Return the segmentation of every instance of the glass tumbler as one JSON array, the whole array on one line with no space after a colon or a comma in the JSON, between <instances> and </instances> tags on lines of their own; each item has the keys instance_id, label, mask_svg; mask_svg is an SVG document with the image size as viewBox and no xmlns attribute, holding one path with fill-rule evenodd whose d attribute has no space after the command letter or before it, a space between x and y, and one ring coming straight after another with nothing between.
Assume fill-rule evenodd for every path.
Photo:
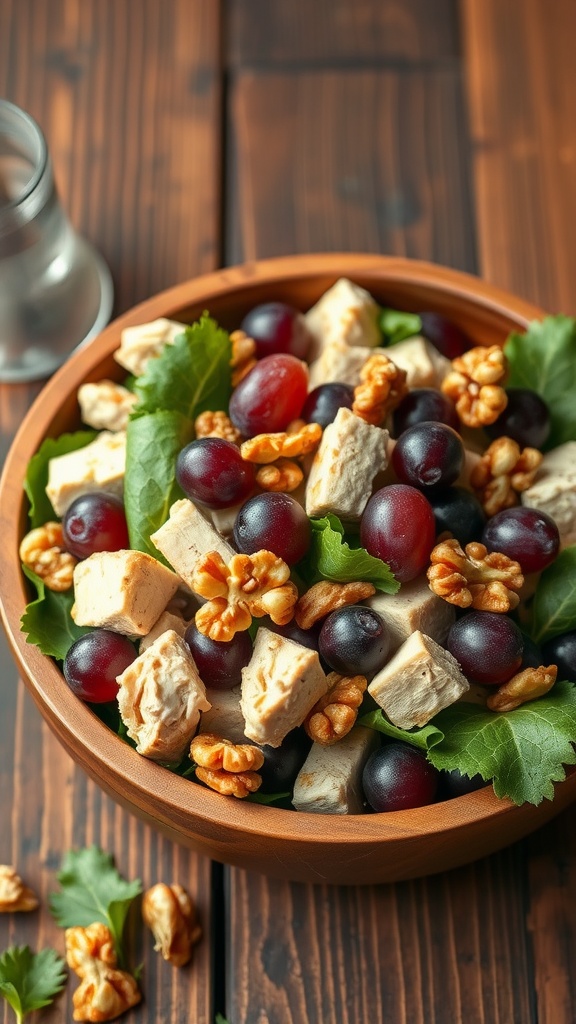
<instances>
[{"instance_id":1,"label":"glass tumbler","mask_svg":"<svg viewBox=\"0 0 576 1024\"><path fill-rule=\"evenodd\" d=\"M92 246L75 232L61 206L55 189L51 161L42 131L31 117L12 103L0 99L0 381L15 382L39 379L49 376L77 346L86 342L100 331L109 320L112 308L113 288L108 268Z\"/></svg>"}]
</instances>

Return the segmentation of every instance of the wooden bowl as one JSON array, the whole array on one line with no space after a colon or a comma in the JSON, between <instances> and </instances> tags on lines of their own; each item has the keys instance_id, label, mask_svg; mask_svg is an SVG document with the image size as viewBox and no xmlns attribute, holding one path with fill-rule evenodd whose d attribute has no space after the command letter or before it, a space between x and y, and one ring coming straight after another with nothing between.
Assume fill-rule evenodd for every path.
<instances>
[{"instance_id":1,"label":"wooden bowl","mask_svg":"<svg viewBox=\"0 0 576 1024\"><path fill-rule=\"evenodd\" d=\"M576 798L576 771L555 787L555 800L519 807L495 796L491 787L452 800L412 810L359 816L331 816L299 813L223 797L144 759L106 727L91 710L71 693L55 663L26 642L18 625L28 596L18 557L19 540L26 530L27 505L22 489L27 463L43 439L80 426L76 395L79 384L107 377L122 379L123 372L112 358L123 328L164 316L184 321L194 320L206 309L229 330L237 327L243 315L256 304L274 299L288 301L305 310L340 276L347 276L369 290L380 302L410 310L428 309L444 313L481 343L502 343L511 329L524 329L529 321L544 314L538 309L471 276L426 263L367 255L332 254L278 259L231 268L192 280L151 298L115 321L95 340L77 351L45 387L23 422L6 461L0 487L0 526L4 552L2 613L9 640L25 681L44 718L73 759L118 802L174 839L214 859L294 881L357 884L396 881L452 868L502 848L550 820Z\"/></svg>"}]
</instances>

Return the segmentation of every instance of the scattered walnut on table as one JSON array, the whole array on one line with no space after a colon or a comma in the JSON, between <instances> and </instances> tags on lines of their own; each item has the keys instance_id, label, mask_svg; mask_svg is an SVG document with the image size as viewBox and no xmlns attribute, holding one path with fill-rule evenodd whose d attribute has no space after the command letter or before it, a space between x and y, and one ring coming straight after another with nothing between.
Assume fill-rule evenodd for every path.
<instances>
[{"instance_id":1,"label":"scattered walnut on table","mask_svg":"<svg viewBox=\"0 0 576 1024\"><path fill-rule=\"evenodd\" d=\"M507 361L503 351L498 345L487 347L479 346L471 349L452 361L452 369L443 380L440 390L455 402L457 412L461 421L467 426L475 428L493 423L506 407L508 399L503 386L507 371Z\"/></svg>"},{"instance_id":2,"label":"scattered walnut on table","mask_svg":"<svg viewBox=\"0 0 576 1024\"><path fill-rule=\"evenodd\" d=\"M193 946L200 941L202 933L193 901L185 889L177 884L167 885L159 882L144 893L142 904L142 914L144 922L152 931L155 939L155 950L160 952L163 958L177 967L183 966L191 960Z\"/></svg>"},{"instance_id":3,"label":"scattered walnut on table","mask_svg":"<svg viewBox=\"0 0 576 1024\"><path fill-rule=\"evenodd\" d=\"M47 588L59 592L67 591L72 587L73 579L73 572L77 562L73 555L65 550L62 528L61 524L57 522L47 522L42 526L34 529L27 533L21 542L19 551L21 562L42 579Z\"/></svg>"},{"instance_id":4,"label":"scattered walnut on table","mask_svg":"<svg viewBox=\"0 0 576 1024\"><path fill-rule=\"evenodd\" d=\"M242 435L224 411L206 411L197 416L195 422L194 426L196 438L204 438L213 437L227 440L234 444L239 444Z\"/></svg>"},{"instance_id":5,"label":"scattered walnut on table","mask_svg":"<svg viewBox=\"0 0 576 1024\"><path fill-rule=\"evenodd\" d=\"M360 383L355 387L352 412L370 425L379 426L385 421L388 414L393 411L407 392L406 371L399 367L382 352L369 357L360 372Z\"/></svg>"},{"instance_id":6,"label":"scattered walnut on table","mask_svg":"<svg viewBox=\"0 0 576 1024\"><path fill-rule=\"evenodd\" d=\"M294 615L297 625L304 630L309 629L319 620L338 608L359 603L375 594L375 588L371 583L361 582L340 583L323 580L313 585L297 602Z\"/></svg>"},{"instance_id":7,"label":"scattered walnut on table","mask_svg":"<svg viewBox=\"0 0 576 1024\"><path fill-rule=\"evenodd\" d=\"M513 710L523 704L536 699L546 694L553 686L556 680L558 670L556 665L531 667L516 674L488 697L486 703L488 708L495 712L505 712Z\"/></svg>"},{"instance_id":8,"label":"scattered walnut on table","mask_svg":"<svg viewBox=\"0 0 576 1024\"><path fill-rule=\"evenodd\" d=\"M313 741L325 746L332 745L348 734L356 722L357 716L367 685L367 677L360 675L349 677L333 672L328 675L329 689L312 708L304 722L305 731Z\"/></svg>"},{"instance_id":9,"label":"scattered walnut on table","mask_svg":"<svg viewBox=\"0 0 576 1024\"><path fill-rule=\"evenodd\" d=\"M309 454L316 449L322 437L322 427L315 423L299 425L297 429L274 433L264 433L257 435L242 443L240 450L243 460L259 464L273 463L282 458L291 459Z\"/></svg>"},{"instance_id":10,"label":"scattered walnut on table","mask_svg":"<svg viewBox=\"0 0 576 1024\"><path fill-rule=\"evenodd\" d=\"M431 564L427 572L430 589L438 596L450 603L463 608L472 607L478 610L504 613L516 607L520 601L518 593L524 581L519 563L498 552L489 553L484 545L475 542L467 545L464 552L457 539L452 538L437 544L431 553Z\"/></svg>"},{"instance_id":11,"label":"scattered walnut on table","mask_svg":"<svg viewBox=\"0 0 576 1024\"><path fill-rule=\"evenodd\" d=\"M542 462L543 454L535 448L527 447L521 450L517 442L508 437L504 436L495 440L484 453L470 474L470 482L477 494L487 515L492 516L502 510L516 506L519 502L518 494L531 486L538 468Z\"/></svg>"},{"instance_id":12,"label":"scattered walnut on table","mask_svg":"<svg viewBox=\"0 0 576 1024\"><path fill-rule=\"evenodd\" d=\"M256 342L242 330L235 330L230 334L230 338L232 349L230 364L232 371L232 385L234 389L240 382L252 369L256 364L257 360L255 355L256 351Z\"/></svg>"},{"instance_id":13,"label":"scattered walnut on table","mask_svg":"<svg viewBox=\"0 0 576 1024\"><path fill-rule=\"evenodd\" d=\"M74 1021L102 1022L114 1019L141 1001L141 994L134 978L128 973L116 967L117 962L113 939L109 928L101 922L96 922L86 927L74 927L66 929L65 935L66 949L66 958L68 965L81 978L81 984L73 995L74 1014Z\"/></svg>"},{"instance_id":14,"label":"scattered walnut on table","mask_svg":"<svg viewBox=\"0 0 576 1024\"><path fill-rule=\"evenodd\" d=\"M298 598L297 588L290 578L290 567L280 558L265 549L250 555L242 554L234 555L228 566L217 551L207 552L198 562L194 572L192 584L195 592L209 600L197 612L195 618L196 625L200 632L214 640L225 641L232 639L236 632L248 629L253 617L269 616L276 625L285 625L292 619L294 607Z\"/></svg>"},{"instance_id":15,"label":"scattered walnut on table","mask_svg":"<svg viewBox=\"0 0 576 1024\"><path fill-rule=\"evenodd\" d=\"M9 865L0 865L0 913L27 912L34 910L38 907L39 902L32 889L26 886L13 867Z\"/></svg>"},{"instance_id":16,"label":"scattered walnut on table","mask_svg":"<svg viewBox=\"0 0 576 1024\"><path fill-rule=\"evenodd\" d=\"M117 961L113 937L108 926L101 922L96 922L86 927L78 926L67 928L65 933L66 959L69 967L77 973L79 977L83 977L86 962L96 958L111 967L116 967Z\"/></svg>"}]
</instances>

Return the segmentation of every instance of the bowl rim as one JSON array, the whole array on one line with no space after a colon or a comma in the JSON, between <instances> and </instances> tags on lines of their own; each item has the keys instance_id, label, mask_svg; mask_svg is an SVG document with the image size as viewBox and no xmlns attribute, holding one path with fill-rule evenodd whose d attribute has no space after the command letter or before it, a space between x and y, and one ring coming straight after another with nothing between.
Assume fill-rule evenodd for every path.
<instances>
[{"instance_id":1,"label":"bowl rim","mask_svg":"<svg viewBox=\"0 0 576 1024\"><path fill-rule=\"evenodd\" d=\"M202 275L150 297L114 320L97 338L80 347L44 387L26 414L8 453L0 481L0 521L4 526L4 594L17 595L13 608L7 609L4 595L0 599L0 612L12 651L27 685L47 721L76 762L97 780L102 769L111 770L126 794L138 794L149 802L158 799L154 818L171 826L188 814L207 820L214 829L280 839L297 844L321 841L333 845L366 843L372 844L394 839L446 833L489 817L501 819L519 810L510 800L497 798L490 786L464 796L410 810L356 815L328 815L292 811L258 803L226 799L209 789L174 774L137 753L102 722L90 708L71 693L55 663L26 641L19 627L18 605L22 611L28 597L18 557L20 515L15 514L15 482L21 484L27 463L46 434L47 424L41 420L45 401L72 393L98 363L111 355L124 328L162 316L175 318L180 310L196 302L208 303L231 290L244 291L247 286L276 282L287 284L297 278L376 276L381 283L423 285L441 294L484 307L484 312L511 320L521 329L546 315L542 309L473 275L436 264L405 258L348 252L287 256L241 264ZM330 820L329 836L323 835ZM22 490L20 509L26 500ZM78 757L78 741L84 756Z\"/></svg>"}]
</instances>

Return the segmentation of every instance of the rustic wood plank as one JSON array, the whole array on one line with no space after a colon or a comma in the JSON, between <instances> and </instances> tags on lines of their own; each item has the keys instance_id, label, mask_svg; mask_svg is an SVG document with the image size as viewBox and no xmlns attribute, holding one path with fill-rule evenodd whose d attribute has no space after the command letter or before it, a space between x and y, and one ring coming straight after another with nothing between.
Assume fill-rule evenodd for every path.
<instances>
[{"instance_id":1,"label":"rustic wood plank","mask_svg":"<svg viewBox=\"0 0 576 1024\"><path fill-rule=\"evenodd\" d=\"M243 73L233 83L231 102L233 166L227 245L227 262L294 252L351 250L421 256L474 271L475 253L469 189L466 133L458 71L442 69L427 73L396 71L307 72L300 75Z\"/></svg>"},{"instance_id":2,"label":"rustic wood plank","mask_svg":"<svg viewBox=\"0 0 576 1024\"><path fill-rule=\"evenodd\" d=\"M458 52L458 28L454 0L438 0L432 5L423 0L388 0L384 3L375 3L370 0L317 0L312 4L304 0L230 0L227 29L228 57L234 67L274 66L292 65L296 68L309 63L318 66L341 66L351 62L376 62L380 67L383 61L430 61L456 56Z\"/></svg>"}]
</instances>

